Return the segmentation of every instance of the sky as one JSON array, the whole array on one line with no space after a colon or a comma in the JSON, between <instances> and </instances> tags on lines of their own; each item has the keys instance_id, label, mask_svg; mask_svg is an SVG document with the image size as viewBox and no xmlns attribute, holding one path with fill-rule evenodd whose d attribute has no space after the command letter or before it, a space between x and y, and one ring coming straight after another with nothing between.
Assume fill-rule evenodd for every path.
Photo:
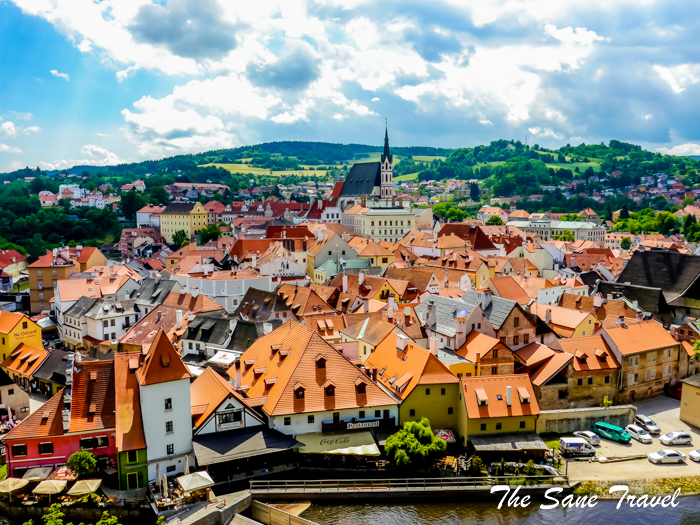
<instances>
[{"instance_id":1,"label":"sky","mask_svg":"<svg viewBox=\"0 0 700 525\"><path fill-rule=\"evenodd\" d=\"M695 0L422 0L387 1L345 0L0 0L0 173L23 167L61 169L80 164L106 165L279 140L301 140L381 145L387 118L392 146L471 147L504 137L547 147L624 140L664 154L700 155L700 54L695 35L700 34L700 3Z\"/></svg>"}]
</instances>

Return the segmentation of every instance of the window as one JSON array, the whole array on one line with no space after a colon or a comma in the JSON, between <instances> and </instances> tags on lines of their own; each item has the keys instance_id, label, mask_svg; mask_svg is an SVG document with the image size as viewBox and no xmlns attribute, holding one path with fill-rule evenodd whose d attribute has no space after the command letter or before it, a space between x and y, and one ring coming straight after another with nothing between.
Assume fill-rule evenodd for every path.
<instances>
[{"instance_id":1,"label":"window","mask_svg":"<svg viewBox=\"0 0 700 525\"><path fill-rule=\"evenodd\" d=\"M514 320L514 327L518 327L519 326L519 322L520 318L519 317L515 317Z\"/></svg>"},{"instance_id":2,"label":"window","mask_svg":"<svg viewBox=\"0 0 700 525\"><path fill-rule=\"evenodd\" d=\"M23 444L18 444L20 445L13 445L12 448L12 455L13 457L17 457L26 456L27 454L27 446Z\"/></svg>"},{"instance_id":3,"label":"window","mask_svg":"<svg viewBox=\"0 0 700 525\"><path fill-rule=\"evenodd\" d=\"M8 395L14 395L14 389L9 389L8 391Z\"/></svg>"},{"instance_id":4,"label":"window","mask_svg":"<svg viewBox=\"0 0 700 525\"><path fill-rule=\"evenodd\" d=\"M133 463L137 462L138 458L138 454L136 450L131 450L127 451L127 463Z\"/></svg>"},{"instance_id":5,"label":"window","mask_svg":"<svg viewBox=\"0 0 700 525\"><path fill-rule=\"evenodd\" d=\"M359 417L360 419L364 419L365 417L365 411L363 410L361 411L359 411Z\"/></svg>"},{"instance_id":6,"label":"window","mask_svg":"<svg viewBox=\"0 0 700 525\"><path fill-rule=\"evenodd\" d=\"M495 359L498 358L498 350L496 349L494 349L492 353L492 357Z\"/></svg>"},{"instance_id":7,"label":"window","mask_svg":"<svg viewBox=\"0 0 700 525\"><path fill-rule=\"evenodd\" d=\"M656 379L656 369L650 369L646 371L646 379L647 381L651 381Z\"/></svg>"},{"instance_id":8,"label":"window","mask_svg":"<svg viewBox=\"0 0 700 525\"><path fill-rule=\"evenodd\" d=\"M165 425L166 429L166 433L172 433L173 431L173 422L171 421L167 421Z\"/></svg>"},{"instance_id":9,"label":"window","mask_svg":"<svg viewBox=\"0 0 700 525\"><path fill-rule=\"evenodd\" d=\"M453 414L453 407L448 407L448 414L451 414L449 415Z\"/></svg>"},{"instance_id":10,"label":"window","mask_svg":"<svg viewBox=\"0 0 700 525\"><path fill-rule=\"evenodd\" d=\"M48 442L50 443L40 443L38 447L39 453L39 454L44 455L48 455L53 453L53 443Z\"/></svg>"},{"instance_id":11,"label":"window","mask_svg":"<svg viewBox=\"0 0 700 525\"><path fill-rule=\"evenodd\" d=\"M98 448L103 447L107 447L109 443L108 437L106 436L98 436L96 439Z\"/></svg>"},{"instance_id":12,"label":"window","mask_svg":"<svg viewBox=\"0 0 700 525\"><path fill-rule=\"evenodd\" d=\"M39 297L40 299L44 299L44 292L42 291L40 292L39 293Z\"/></svg>"},{"instance_id":13,"label":"window","mask_svg":"<svg viewBox=\"0 0 700 525\"><path fill-rule=\"evenodd\" d=\"M425 391L425 395L427 395L425 396L430 395L430 388L426 388Z\"/></svg>"},{"instance_id":14,"label":"window","mask_svg":"<svg viewBox=\"0 0 700 525\"><path fill-rule=\"evenodd\" d=\"M307 423L310 424L314 424L315 418L315 416L313 415L309 415L307 418Z\"/></svg>"},{"instance_id":15,"label":"window","mask_svg":"<svg viewBox=\"0 0 700 525\"><path fill-rule=\"evenodd\" d=\"M242 417L243 411L238 409L237 411L225 413L223 414L219 414L218 417L219 424L224 424L229 423L238 422L242 421Z\"/></svg>"},{"instance_id":16,"label":"window","mask_svg":"<svg viewBox=\"0 0 700 525\"><path fill-rule=\"evenodd\" d=\"M577 380L577 384L578 386L582 386L583 382L583 379L582 378L578 378Z\"/></svg>"},{"instance_id":17,"label":"window","mask_svg":"<svg viewBox=\"0 0 700 525\"><path fill-rule=\"evenodd\" d=\"M663 376L670 376L672 371L672 366L670 365L665 365L663 368Z\"/></svg>"},{"instance_id":18,"label":"window","mask_svg":"<svg viewBox=\"0 0 700 525\"><path fill-rule=\"evenodd\" d=\"M588 385L592 385L593 383L593 377L588 377L587 380Z\"/></svg>"},{"instance_id":19,"label":"window","mask_svg":"<svg viewBox=\"0 0 700 525\"><path fill-rule=\"evenodd\" d=\"M94 448L95 444L95 439L93 438L84 438L80 440L79 445L82 448L87 449L85 450Z\"/></svg>"},{"instance_id":20,"label":"window","mask_svg":"<svg viewBox=\"0 0 700 525\"><path fill-rule=\"evenodd\" d=\"M633 356L628 358L628 366L638 366L639 364L639 356Z\"/></svg>"},{"instance_id":21,"label":"window","mask_svg":"<svg viewBox=\"0 0 700 525\"><path fill-rule=\"evenodd\" d=\"M496 423L496 430L501 430L502 428L502 423L498 422L500 423Z\"/></svg>"},{"instance_id":22,"label":"window","mask_svg":"<svg viewBox=\"0 0 700 525\"><path fill-rule=\"evenodd\" d=\"M335 395L335 386L331 385L328 385L325 390L326 396L330 397L334 397Z\"/></svg>"},{"instance_id":23,"label":"window","mask_svg":"<svg viewBox=\"0 0 700 525\"><path fill-rule=\"evenodd\" d=\"M291 417L285 417L284 420L284 425L286 426L290 426L291 424Z\"/></svg>"},{"instance_id":24,"label":"window","mask_svg":"<svg viewBox=\"0 0 700 525\"><path fill-rule=\"evenodd\" d=\"M517 335L513 337L513 344L515 345L519 345L519 339L520 339L518 335Z\"/></svg>"},{"instance_id":25,"label":"window","mask_svg":"<svg viewBox=\"0 0 700 525\"><path fill-rule=\"evenodd\" d=\"M446 394L446 390L445 388L441 388L441 395L445 395Z\"/></svg>"},{"instance_id":26,"label":"window","mask_svg":"<svg viewBox=\"0 0 700 525\"><path fill-rule=\"evenodd\" d=\"M103 327L105 327L105 328L109 326L108 322L109 321L105 320L103 322Z\"/></svg>"},{"instance_id":27,"label":"window","mask_svg":"<svg viewBox=\"0 0 700 525\"><path fill-rule=\"evenodd\" d=\"M524 334L523 337L523 344L527 345L528 343L529 345L529 334Z\"/></svg>"},{"instance_id":28,"label":"window","mask_svg":"<svg viewBox=\"0 0 700 525\"><path fill-rule=\"evenodd\" d=\"M611 379L612 378L608 375L609 376L605 376L604 380L605 384L609 384Z\"/></svg>"},{"instance_id":29,"label":"window","mask_svg":"<svg viewBox=\"0 0 700 525\"><path fill-rule=\"evenodd\" d=\"M638 379L638 374L628 374L628 386L631 386L637 383Z\"/></svg>"},{"instance_id":30,"label":"window","mask_svg":"<svg viewBox=\"0 0 700 525\"><path fill-rule=\"evenodd\" d=\"M415 416L415 409L410 409L410 416L413 417Z\"/></svg>"},{"instance_id":31,"label":"window","mask_svg":"<svg viewBox=\"0 0 700 525\"><path fill-rule=\"evenodd\" d=\"M174 454L174 444L167 444L166 447L166 453L167 455L171 455ZM175 468L173 465L173 469ZM168 468L170 468L169 466Z\"/></svg>"},{"instance_id":32,"label":"window","mask_svg":"<svg viewBox=\"0 0 700 525\"><path fill-rule=\"evenodd\" d=\"M486 431L486 424L484 423L483 422L480 426L481 431Z\"/></svg>"},{"instance_id":33,"label":"window","mask_svg":"<svg viewBox=\"0 0 700 525\"><path fill-rule=\"evenodd\" d=\"M648 352L646 355L646 362L649 363L656 362L656 352Z\"/></svg>"},{"instance_id":34,"label":"window","mask_svg":"<svg viewBox=\"0 0 700 525\"><path fill-rule=\"evenodd\" d=\"M38 271L37 273L40 278L42 275L42 270L38 270Z\"/></svg>"},{"instance_id":35,"label":"window","mask_svg":"<svg viewBox=\"0 0 700 525\"><path fill-rule=\"evenodd\" d=\"M379 418L381 415L381 411L379 410L375 410L375 418Z\"/></svg>"},{"instance_id":36,"label":"window","mask_svg":"<svg viewBox=\"0 0 700 525\"><path fill-rule=\"evenodd\" d=\"M505 337L500 337L500 342L504 344L506 344L507 338Z\"/></svg>"},{"instance_id":37,"label":"window","mask_svg":"<svg viewBox=\"0 0 700 525\"><path fill-rule=\"evenodd\" d=\"M115 319L111 319L110 324L111 326L115 326Z\"/></svg>"},{"instance_id":38,"label":"window","mask_svg":"<svg viewBox=\"0 0 700 525\"><path fill-rule=\"evenodd\" d=\"M498 367L496 366L492 366L491 369L491 374L494 375L498 375Z\"/></svg>"},{"instance_id":39,"label":"window","mask_svg":"<svg viewBox=\"0 0 700 525\"><path fill-rule=\"evenodd\" d=\"M520 429L524 429L526 426L526 422L524 421L520 421L519 423L519 427Z\"/></svg>"},{"instance_id":40,"label":"window","mask_svg":"<svg viewBox=\"0 0 700 525\"><path fill-rule=\"evenodd\" d=\"M57 270L53 269L52 272L52 276L56 276L57 274Z\"/></svg>"},{"instance_id":41,"label":"window","mask_svg":"<svg viewBox=\"0 0 700 525\"><path fill-rule=\"evenodd\" d=\"M172 408L172 399L170 398L166 398L164 401L165 410L171 410Z\"/></svg>"}]
</instances>

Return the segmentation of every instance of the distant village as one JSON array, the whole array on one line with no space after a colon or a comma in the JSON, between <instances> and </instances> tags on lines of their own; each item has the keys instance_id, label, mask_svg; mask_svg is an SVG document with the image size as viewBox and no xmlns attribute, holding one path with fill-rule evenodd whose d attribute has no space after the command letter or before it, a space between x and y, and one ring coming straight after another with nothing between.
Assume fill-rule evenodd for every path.
<instances>
[{"instance_id":1,"label":"distant village","mask_svg":"<svg viewBox=\"0 0 700 525\"><path fill-rule=\"evenodd\" d=\"M40 482L75 477L65 466L76 451L90 451L97 461L93 474L115 505L136 497L148 502L163 516L207 498L207 490L306 468L331 479L351 466L387 473L386 442L405 423L428 419L433 433L445 441L452 456L479 456L484 462L545 460L550 451L539 434L555 432L570 435L582 415L612 424L636 416L630 405L659 396L685 396L680 420L697 424L700 361L694 343L700 336L700 256L682 236L611 231L612 225L587 207L576 214L528 213L520 205L544 195L489 199L471 220L447 221L432 212L439 201L470 200L470 180L395 182L388 133L379 161L353 164L343 181L277 186L282 197L267 197L276 187L241 189L229 203L213 197L232 194L223 184L178 182L165 187L171 203L144 205L114 243L100 247L73 245L52 249L31 264L16 250L0 250L0 420L8 478ZM40 192L41 206L52 207L67 198L71 207L119 208L120 195L108 185L89 192L77 182L61 185L59 194ZM659 194L677 205L699 192L659 173L628 192L632 201ZM580 180L541 190L575 196ZM143 192L146 184L139 179L119 190ZM700 215L700 209L687 204L675 216ZM217 226L218 238L202 242L202 231ZM604 185L615 173L589 176ZM608 189L588 196L604 202ZM29 283L25 292L11 292L18 283Z\"/></svg>"}]
</instances>

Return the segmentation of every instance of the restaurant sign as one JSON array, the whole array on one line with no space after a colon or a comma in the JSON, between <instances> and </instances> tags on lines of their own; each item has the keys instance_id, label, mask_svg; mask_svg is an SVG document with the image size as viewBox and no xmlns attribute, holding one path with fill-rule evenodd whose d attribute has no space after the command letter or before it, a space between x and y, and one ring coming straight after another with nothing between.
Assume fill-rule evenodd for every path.
<instances>
[{"instance_id":1,"label":"restaurant sign","mask_svg":"<svg viewBox=\"0 0 700 525\"><path fill-rule=\"evenodd\" d=\"M347 422L347 430L361 429L379 427L381 421L377 420L372 421L358 422Z\"/></svg>"}]
</instances>

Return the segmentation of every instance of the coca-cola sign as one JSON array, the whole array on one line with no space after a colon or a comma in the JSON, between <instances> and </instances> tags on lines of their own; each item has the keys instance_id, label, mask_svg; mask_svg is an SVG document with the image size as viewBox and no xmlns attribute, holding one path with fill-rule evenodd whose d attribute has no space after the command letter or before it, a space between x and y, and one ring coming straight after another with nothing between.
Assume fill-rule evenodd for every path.
<instances>
[{"instance_id":1,"label":"coca-cola sign","mask_svg":"<svg viewBox=\"0 0 700 525\"><path fill-rule=\"evenodd\" d=\"M334 445L347 444L351 441L349 437L339 437L337 438L325 438L320 441L321 446L322 445Z\"/></svg>"}]
</instances>

